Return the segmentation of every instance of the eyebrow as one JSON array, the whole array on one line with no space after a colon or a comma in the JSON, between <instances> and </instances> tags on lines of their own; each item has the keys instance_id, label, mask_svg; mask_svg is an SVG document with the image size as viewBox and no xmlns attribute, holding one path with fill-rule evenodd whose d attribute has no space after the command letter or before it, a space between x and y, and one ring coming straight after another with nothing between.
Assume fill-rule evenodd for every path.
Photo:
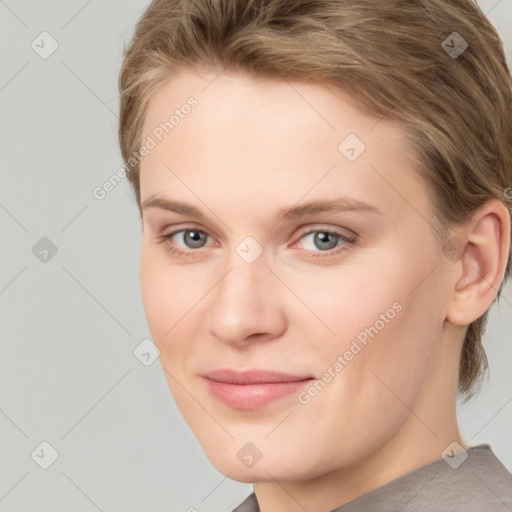
<instances>
[{"instance_id":1,"label":"eyebrow","mask_svg":"<svg viewBox=\"0 0 512 512\"><path fill-rule=\"evenodd\" d=\"M353 211L363 211L382 214L382 212L374 206L359 200L345 196L341 196L333 199L314 201L300 205L282 208L276 211L273 218L273 222L276 223L282 220L290 220L322 212ZM154 195L143 201L142 206L143 210L150 208L158 208L199 219L204 219L205 217L202 212L195 207L187 203L168 199L164 197Z\"/></svg>"}]
</instances>

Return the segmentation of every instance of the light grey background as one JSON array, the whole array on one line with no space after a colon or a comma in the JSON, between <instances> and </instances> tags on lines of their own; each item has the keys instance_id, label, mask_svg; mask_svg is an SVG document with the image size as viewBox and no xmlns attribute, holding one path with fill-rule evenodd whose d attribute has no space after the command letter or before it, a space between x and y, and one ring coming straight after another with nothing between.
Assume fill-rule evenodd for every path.
<instances>
[{"instance_id":1,"label":"light grey background","mask_svg":"<svg viewBox=\"0 0 512 512\"><path fill-rule=\"evenodd\" d=\"M0 88L1 121L0 130L1 165L0 212L1 229L0 304L0 512L189 511L230 511L251 492L252 486L229 480L212 467L177 410L158 361L146 368L132 352L149 334L141 302L138 279L140 224L135 202L126 179L100 201L91 192L110 178L122 165L117 143L118 102L117 81L123 44L133 32L134 25L148 3L144 0L66 0L56 1L0 0L0 27L1 49ZM485 340L492 375L478 397L460 408L460 426L468 443L488 442L505 465L512 471L512 343L512 285L508 283L499 307L493 307ZM479 2L503 37L509 62L512 57L512 0ZM35 245L45 236L57 247L57 253L43 262L32 252ZM40 42L44 30L59 43L56 51L45 60L30 46L34 39L40 52L50 49L50 39ZM58 452L58 459L46 470L38 465L49 459L50 449L39 444L46 441Z\"/></svg>"}]
</instances>

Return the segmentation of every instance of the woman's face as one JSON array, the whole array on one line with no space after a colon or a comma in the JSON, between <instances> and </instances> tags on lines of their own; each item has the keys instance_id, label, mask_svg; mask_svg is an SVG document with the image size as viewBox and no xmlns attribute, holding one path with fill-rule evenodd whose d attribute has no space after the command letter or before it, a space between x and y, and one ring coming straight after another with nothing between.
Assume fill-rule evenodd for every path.
<instances>
[{"instance_id":1,"label":"woman's face","mask_svg":"<svg viewBox=\"0 0 512 512\"><path fill-rule=\"evenodd\" d=\"M141 163L141 200L144 206L140 282L146 316L170 388L178 406L211 462L225 474L239 481L301 480L355 464L382 449L403 446L411 439L432 444L438 426L431 399L440 400L441 385L456 385L456 378L445 379L447 361L442 344L450 266L431 227L432 211L425 185L413 170L413 160L400 127L390 121L366 116L350 105L348 95L316 85L258 79L239 74L183 73L164 84L148 105L142 139L148 149ZM241 374L252 371L288 373L288 379L281 375Z\"/></svg>"}]
</instances>

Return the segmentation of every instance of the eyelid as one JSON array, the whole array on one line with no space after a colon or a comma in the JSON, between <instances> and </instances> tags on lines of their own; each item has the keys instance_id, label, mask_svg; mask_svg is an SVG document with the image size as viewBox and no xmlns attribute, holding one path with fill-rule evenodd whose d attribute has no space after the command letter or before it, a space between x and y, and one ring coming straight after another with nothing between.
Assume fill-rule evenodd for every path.
<instances>
[{"instance_id":1,"label":"eyelid","mask_svg":"<svg viewBox=\"0 0 512 512\"><path fill-rule=\"evenodd\" d=\"M189 231L193 231L201 233L214 240L217 247L219 245L215 238L211 235L205 230L191 225L187 225L187 226L175 228L168 232L163 230L162 234L156 237L158 243L163 243L169 240L177 234ZM193 249L189 248L187 252L198 252L198 250L208 246L204 246L197 249Z\"/></svg>"},{"instance_id":2,"label":"eyelid","mask_svg":"<svg viewBox=\"0 0 512 512\"><path fill-rule=\"evenodd\" d=\"M336 234L347 239L357 238L355 237L359 236L353 231L346 228L335 226L331 226L324 224L320 223L312 226L309 223L308 226L304 231L299 231L300 235L298 236L298 240L299 239L311 233L316 232L326 232Z\"/></svg>"},{"instance_id":3,"label":"eyelid","mask_svg":"<svg viewBox=\"0 0 512 512\"><path fill-rule=\"evenodd\" d=\"M155 237L159 239L163 237L169 237L181 232L186 231L196 231L204 234L211 238L215 239L216 235L212 235L209 231L193 223L187 223L183 224L179 224L165 227L161 229L156 229L156 231L161 233L161 235Z\"/></svg>"}]
</instances>

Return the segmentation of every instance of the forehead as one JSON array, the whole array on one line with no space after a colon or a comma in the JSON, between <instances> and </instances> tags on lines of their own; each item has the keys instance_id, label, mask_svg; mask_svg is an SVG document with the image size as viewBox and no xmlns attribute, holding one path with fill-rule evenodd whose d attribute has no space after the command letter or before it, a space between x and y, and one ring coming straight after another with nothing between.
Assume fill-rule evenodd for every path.
<instances>
[{"instance_id":1,"label":"forehead","mask_svg":"<svg viewBox=\"0 0 512 512\"><path fill-rule=\"evenodd\" d=\"M380 203L387 202L396 209L404 194L424 202L424 184L414 172L414 156L408 144L404 130L399 124L386 118L381 119L361 113L348 93L319 85L259 78L239 73L183 72L165 82L151 99L147 107L141 141L152 139L155 144L141 162L141 195L143 199L157 193L174 192L191 197L190 191L207 195L224 191L241 196L240 203L248 205L259 196L273 202L297 202L304 193L311 199L318 195L345 193L359 199L372 199Z\"/></svg>"}]
</instances>

